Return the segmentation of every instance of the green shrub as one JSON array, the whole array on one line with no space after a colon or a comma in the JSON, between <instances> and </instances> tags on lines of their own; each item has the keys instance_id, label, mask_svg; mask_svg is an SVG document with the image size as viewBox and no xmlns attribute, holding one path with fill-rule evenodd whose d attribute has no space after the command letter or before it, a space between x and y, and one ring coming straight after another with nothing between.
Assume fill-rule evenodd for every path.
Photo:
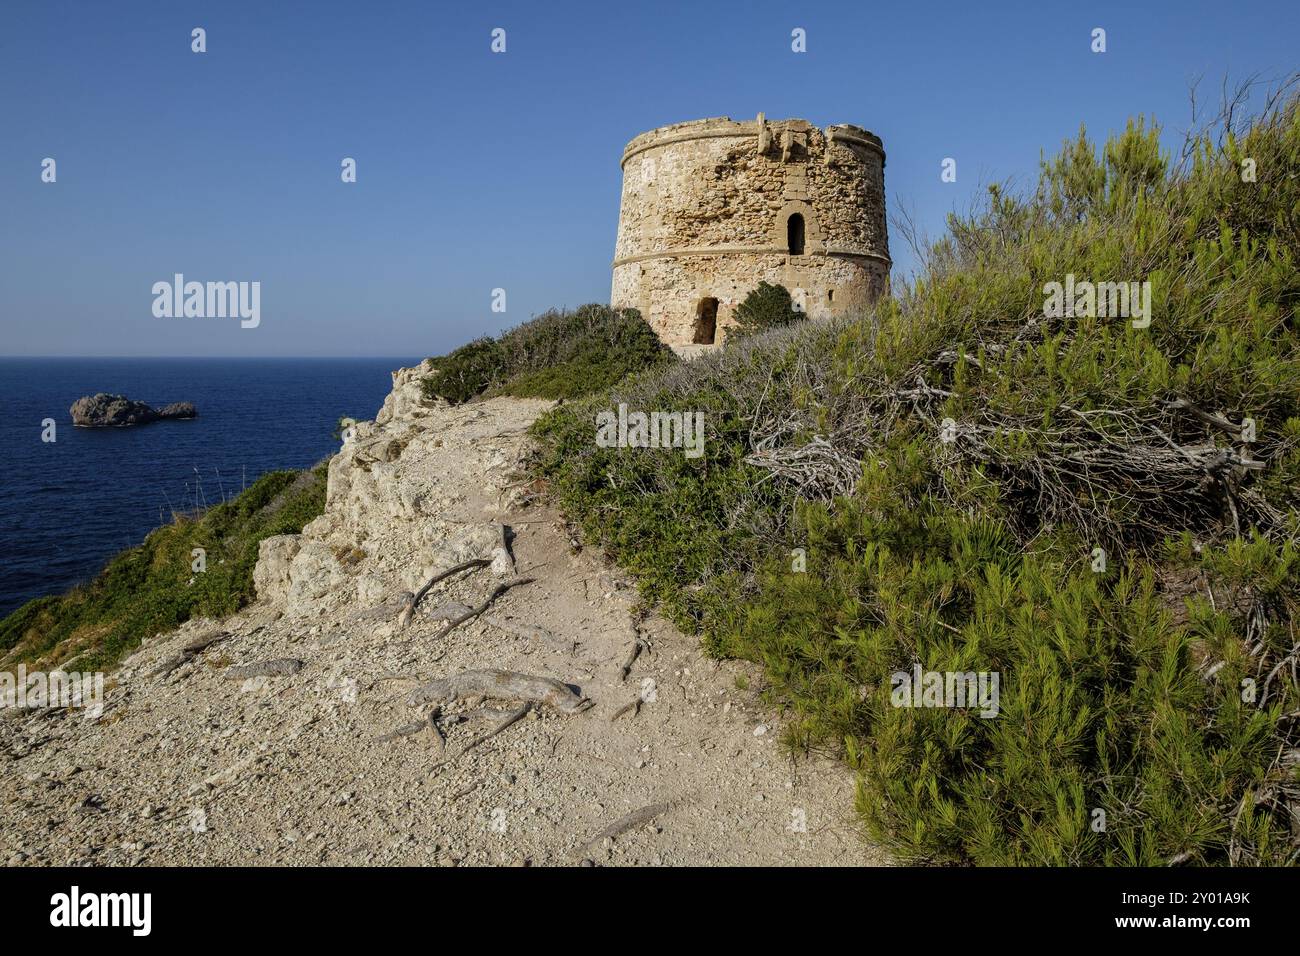
<instances>
[{"instance_id":1,"label":"green shrub","mask_svg":"<svg viewBox=\"0 0 1300 956\"><path fill-rule=\"evenodd\" d=\"M308 522L323 513L327 473L323 464L309 471L276 471L265 474L236 497L195 516L177 516L172 523L152 531L141 545L114 556L94 580L61 596L44 597L30 601L0 621L0 666L10 670L20 663L48 667L76 660L79 671L107 670L146 639L172 629L193 617L225 617L254 600L253 573L261 540L274 535L299 532ZM206 570L199 574L192 571L192 548L205 549Z\"/></svg>"},{"instance_id":2,"label":"green shrub","mask_svg":"<svg viewBox=\"0 0 1300 956\"><path fill-rule=\"evenodd\" d=\"M806 319L806 315L796 310L790 293L783 285L760 282L734 311L736 323L727 329L727 341L786 326Z\"/></svg>"},{"instance_id":3,"label":"green shrub","mask_svg":"<svg viewBox=\"0 0 1300 956\"><path fill-rule=\"evenodd\" d=\"M1066 539L1025 551L1008 525L993 516L971 517L926 496L911 508L888 490L891 482L908 481L906 455L879 471L875 487L847 499L803 506L800 524L807 571L793 574L789 560L771 559L758 574L759 600L731 607L712 622L722 651L763 661L773 695L793 708L786 740L801 749L840 744L861 779L858 807L871 832L906 859L1001 865L1162 865L1170 861L1283 864L1294 852L1285 813L1268 804L1294 785L1294 773L1275 766L1298 695L1287 677L1250 702L1242 699L1243 679L1257 679L1259 663L1279 660L1294 648L1287 632L1297 612L1295 547L1258 538L1209 550L1188 562L1135 560L1098 575ZM953 710L892 706L891 675L919 663L925 671L997 673L1000 681L997 717L983 718L975 707ZM1241 605L1213 607L1205 597L1181 607L1171 600L1170 580L1205 580L1220 599L1241 593ZM1253 659L1242 641L1256 602L1278 613L1261 634L1271 651ZM1211 569L1236 553L1254 592L1246 596Z\"/></svg>"},{"instance_id":4,"label":"green shrub","mask_svg":"<svg viewBox=\"0 0 1300 956\"><path fill-rule=\"evenodd\" d=\"M458 404L482 394L555 399L572 398L612 385L629 373L672 360L672 353L634 309L611 309L594 303L572 311L553 310L494 339L479 339L442 358L433 359L436 374L423 380L424 394Z\"/></svg>"},{"instance_id":5,"label":"green shrub","mask_svg":"<svg viewBox=\"0 0 1300 956\"><path fill-rule=\"evenodd\" d=\"M470 342L447 355L432 359L433 374L423 379L422 388L426 397L443 399L452 404L461 404L478 395L501 377L505 364L504 352L497 341L488 336Z\"/></svg>"},{"instance_id":6,"label":"green shrub","mask_svg":"<svg viewBox=\"0 0 1300 956\"><path fill-rule=\"evenodd\" d=\"M572 311L551 311L500 336L510 377L492 393L553 399L577 397L613 385L628 374L673 360L673 354L635 309L611 309L602 305L587 305Z\"/></svg>"},{"instance_id":7,"label":"green shrub","mask_svg":"<svg viewBox=\"0 0 1300 956\"><path fill-rule=\"evenodd\" d=\"M537 472L588 539L606 547L681 626L697 626L709 651L763 661L771 700L789 709L791 747L840 751L860 775L858 809L869 828L905 858L988 864L1286 863L1298 858L1290 815L1300 811L1297 747L1295 663L1300 612L1300 269L1300 112L1294 97L1246 128L1200 137L1178 169L1159 152L1158 131L1136 123L1097 152L1082 135L1045 166L1037 191L1021 197L995 187L975 215L953 218L916 282L859 319L803 324L743 339L697 361L635 375L606 392L554 410L537 423ZM594 414L622 403L645 410L706 412L705 455L594 446ZM925 670L1000 674L1000 714L986 720L971 709L893 707L890 678L919 664ZM1154 317L1146 329L1123 317L1045 315L1046 285L1069 274L1095 281L1151 281ZM1241 158L1256 160L1257 181L1242 182Z\"/></svg>"}]
</instances>

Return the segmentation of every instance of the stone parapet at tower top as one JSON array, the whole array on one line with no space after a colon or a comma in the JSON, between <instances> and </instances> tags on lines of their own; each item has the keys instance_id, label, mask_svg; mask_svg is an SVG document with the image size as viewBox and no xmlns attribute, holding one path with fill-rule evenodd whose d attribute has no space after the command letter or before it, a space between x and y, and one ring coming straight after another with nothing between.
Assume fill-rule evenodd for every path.
<instances>
[{"instance_id":1,"label":"stone parapet at tower top","mask_svg":"<svg viewBox=\"0 0 1300 956\"><path fill-rule=\"evenodd\" d=\"M823 318L860 309L886 291L890 264L884 196L884 150L880 138L859 126L837 125L821 129L799 118L769 122L761 113L755 121L737 122L725 117L692 121L659 128L637 136L625 148L622 159L623 187L613 269L612 306L638 308L667 344L683 350L719 342L736 306L763 280L784 285L811 319Z\"/></svg>"}]
</instances>

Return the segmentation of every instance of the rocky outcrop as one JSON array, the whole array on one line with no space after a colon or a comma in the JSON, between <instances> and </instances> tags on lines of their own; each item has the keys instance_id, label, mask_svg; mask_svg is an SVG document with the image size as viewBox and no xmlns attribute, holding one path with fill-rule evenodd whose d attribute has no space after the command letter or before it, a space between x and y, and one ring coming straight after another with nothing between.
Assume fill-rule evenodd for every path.
<instances>
[{"instance_id":1,"label":"rocky outcrop","mask_svg":"<svg viewBox=\"0 0 1300 956\"><path fill-rule=\"evenodd\" d=\"M83 427L119 427L152 422L167 419L191 419L197 417L197 410L191 402L176 402L156 409L144 403L131 400L124 396L104 393L79 398L70 408L73 425Z\"/></svg>"},{"instance_id":2,"label":"rocky outcrop","mask_svg":"<svg viewBox=\"0 0 1300 956\"><path fill-rule=\"evenodd\" d=\"M259 555L254 570L254 584L258 600L269 603L284 603L291 585L290 566L301 547L298 534L281 534L263 539L259 545Z\"/></svg>"},{"instance_id":3,"label":"rocky outcrop","mask_svg":"<svg viewBox=\"0 0 1300 956\"><path fill-rule=\"evenodd\" d=\"M423 379L435 373L433 359L425 359L420 365L396 370L392 374L393 387L376 417L375 424L382 427L404 419L413 420L427 416L433 408L443 404L439 401L426 399L421 386Z\"/></svg>"},{"instance_id":4,"label":"rocky outcrop","mask_svg":"<svg viewBox=\"0 0 1300 956\"><path fill-rule=\"evenodd\" d=\"M192 402L174 402L166 405L158 410L159 419L187 419L197 417L197 410Z\"/></svg>"}]
</instances>

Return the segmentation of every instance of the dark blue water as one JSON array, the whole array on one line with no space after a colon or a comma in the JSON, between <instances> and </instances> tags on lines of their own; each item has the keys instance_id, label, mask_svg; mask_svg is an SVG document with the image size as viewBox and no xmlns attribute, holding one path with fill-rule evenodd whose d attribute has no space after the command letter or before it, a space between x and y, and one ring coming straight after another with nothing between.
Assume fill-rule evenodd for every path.
<instances>
[{"instance_id":1,"label":"dark blue water","mask_svg":"<svg viewBox=\"0 0 1300 956\"><path fill-rule=\"evenodd\" d=\"M33 597L60 592L95 575L114 553L139 543L149 531L170 519L170 512L219 502L269 470L309 467L339 447L332 435L338 417L374 418L391 386L391 370L416 363L410 359L0 359L0 616ZM74 428L67 410L78 397L99 392L118 393L157 406L176 401L193 401L198 408L197 419L109 429ZM57 442L43 443L41 421L49 417L57 422Z\"/></svg>"}]
</instances>

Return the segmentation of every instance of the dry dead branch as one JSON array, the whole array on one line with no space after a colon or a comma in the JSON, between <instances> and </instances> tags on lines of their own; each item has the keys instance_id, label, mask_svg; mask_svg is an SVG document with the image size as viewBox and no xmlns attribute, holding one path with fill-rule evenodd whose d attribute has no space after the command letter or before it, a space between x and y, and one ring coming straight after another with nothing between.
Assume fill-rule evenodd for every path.
<instances>
[{"instance_id":1,"label":"dry dead branch","mask_svg":"<svg viewBox=\"0 0 1300 956\"><path fill-rule=\"evenodd\" d=\"M427 725L423 719L402 725L387 733L375 737L376 742L388 742L418 733Z\"/></svg>"},{"instance_id":2,"label":"dry dead branch","mask_svg":"<svg viewBox=\"0 0 1300 956\"><path fill-rule=\"evenodd\" d=\"M454 794L448 800L448 802L454 802L471 793L481 785L482 780L478 780Z\"/></svg>"},{"instance_id":3,"label":"dry dead branch","mask_svg":"<svg viewBox=\"0 0 1300 956\"><path fill-rule=\"evenodd\" d=\"M578 713L590 706L590 701L574 691L571 686L555 679L496 669L483 669L467 671L436 680L415 689L407 696L407 703L412 706L435 702L445 704L477 695L495 700L522 701L547 705L561 713L569 715Z\"/></svg>"},{"instance_id":4,"label":"dry dead branch","mask_svg":"<svg viewBox=\"0 0 1300 956\"><path fill-rule=\"evenodd\" d=\"M621 707L613 713L608 721L612 723L630 711L636 716L638 715L643 702L642 698L639 695L637 698Z\"/></svg>"},{"instance_id":5,"label":"dry dead branch","mask_svg":"<svg viewBox=\"0 0 1300 956\"><path fill-rule=\"evenodd\" d=\"M1028 540L1042 528L1067 523L1084 529L1095 543L1114 550L1162 541L1171 528L1239 531L1251 525L1270 538L1287 532L1286 516L1255 487L1253 480L1283 448L1275 438L1253 444L1245 440L1236 410L1207 411L1185 397L1154 401L1140 408L1074 408L1063 404L1051 419L986 403L965 420L945 421L959 367L965 367L964 392L998 390L1001 365L986 358L1008 348L1038 347L1031 342L1008 344L995 340L938 350L893 381L859 381L854 389L827 390L812 362L798 364L791 375L821 400L803 409L760 403L750 427L751 452L745 460L804 497L824 501L852 493L862 477L863 464L899 430L920 427L933 436L933 455L944 495L957 502L973 466L984 470L1008 498L1023 499L1024 506L1011 509L1025 520L1018 531ZM1029 339L1041 340L1041 329Z\"/></svg>"},{"instance_id":6,"label":"dry dead branch","mask_svg":"<svg viewBox=\"0 0 1300 956\"><path fill-rule=\"evenodd\" d=\"M167 674L191 660L208 647L225 640L231 636L227 631L215 630L206 633L192 640L183 646L177 654L163 662L153 671L151 676L163 676Z\"/></svg>"},{"instance_id":7,"label":"dry dead branch","mask_svg":"<svg viewBox=\"0 0 1300 956\"><path fill-rule=\"evenodd\" d=\"M626 681L634 663L642 652L648 648L648 642L640 636L634 623L632 627L633 642L627 659L620 669L620 682Z\"/></svg>"},{"instance_id":8,"label":"dry dead branch","mask_svg":"<svg viewBox=\"0 0 1300 956\"><path fill-rule=\"evenodd\" d=\"M672 804L668 802L662 802L645 806L624 816L591 838L578 849L577 854L581 855L594 846L598 846L606 839L614 839L629 830L645 824L666 812L671 808Z\"/></svg>"},{"instance_id":9,"label":"dry dead branch","mask_svg":"<svg viewBox=\"0 0 1300 956\"><path fill-rule=\"evenodd\" d=\"M427 717L427 722L433 736L435 743L435 747L440 755L445 754L446 746L446 739L437 723L439 717L441 713L441 706L435 706L429 713Z\"/></svg>"},{"instance_id":10,"label":"dry dead branch","mask_svg":"<svg viewBox=\"0 0 1300 956\"><path fill-rule=\"evenodd\" d=\"M450 763L499 734L525 716L534 706L532 702L526 702L510 713L498 724L491 730L473 740L460 749L457 753L437 766L442 766Z\"/></svg>"},{"instance_id":11,"label":"dry dead branch","mask_svg":"<svg viewBox=\"0 0 1300 956\"><path fill-rule=\"evenodd\" d=\"M296 674L305 665L302 660L294 658L283 658L270 660L244 665L234 666L227 668L224 674L228 679L244 679L267 676L280 676Z\"/></svg>"},{"instance_id":12,"label":"dry dead branch","mask_svg":"<svg viewBox=\"0 0 1300 956\"><path fill-rule=\"evenodd\" d=\"M513 587L531 582L533 578L515 578L497 585L480 606L472 608L452 619L435 635L435 639L440 639L447 636L452 630L483 613L494 601Z\"/></svg>"},{"instance_id":13,"label":"dry dead branch","mask_svg":"<svg viewBox=\"0 0 1300 956\"><path fill-rule=\"evenodd\" d=\"M380 605L354 612L347 617L348 622L356 622L380 620L391 620L395 615L399 615L406 607L412 604L414 597L413 592L403 592L398 598Z\"/></svg>"},{"instance_id":14,"label":"dry dead branch","mask_svg":"<svg viewBox=\"0 0 1300 956\"><path fill-rule=\"evenodd\" d=\"M445 754L446 744L446 738L438 724L438 720L441 716L441 706L435 706L429 712L424 719L399 726L392 731L374 738L379 742L387 742L418 733L427 727L431 732L435 748L440 755Z\"/></svg>"},{"instance_id":15,"label":"dry dead branch","mask_svg":"<svg viewBox=\"0 0 1300 956\"><path fill-rule=\"evenodd\" d=\"M559 636L547 629L540 626L517 622L494 614L481 613L482 621L513 636L532 642L543 642L567 653L572 653L576 642ZM452 621L467 615L473 616L473 609L461 602L450 602L424 613L429 620Z\"/></svg>"},{"instance_id":16,"label":"dry dead branch","mask_svg":"<svg viewBox=\"0 0 1300 956\"><path fill-rule=\"evenodd\" d=\"M399 626L404 628L409 624L415 610L420 602L434 585L445 579L463 571L481 568L492 563L490 559L480 558L473 558L435 574L415 594L408 594L400 612L398 622Z\"/></svg>"}]
</instances>

